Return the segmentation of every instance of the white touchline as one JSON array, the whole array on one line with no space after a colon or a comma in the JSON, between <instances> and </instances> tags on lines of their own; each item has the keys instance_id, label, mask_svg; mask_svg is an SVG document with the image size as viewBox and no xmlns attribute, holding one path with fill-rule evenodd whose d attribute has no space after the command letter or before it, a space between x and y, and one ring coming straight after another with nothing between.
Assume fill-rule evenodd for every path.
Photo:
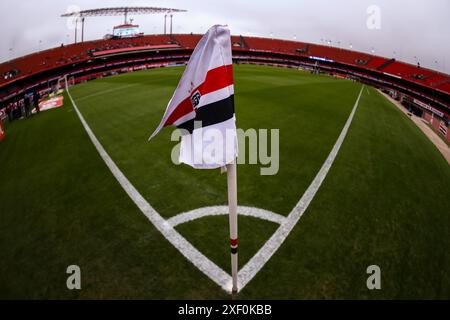
<instances>
[{"instance_id":1,"label":"white touchline","mask_svg":"<svg viewBox=\"0 0 450 320\"><path fill-rule=\"evenodd\" d=\"M172 245L176 248L201 271L226 291L231 293L231 284L232 280L230 275L205 256L183 237L174 227L180 224L206 216L227 214L228 206L216 206L202 208L179 214L167 220L161 217L143 197L119 169L97 139L77 107L71 95L66 80L66 91L83 126L100 155L116 179L128 195L142 212ZM280 247L306 210L328 173L345 138L357 108L364 86L363 84L352 110L333 148L316 176L299 201L289 215L285 217L267 210L241 206L237 207L239 214L258 218L280 224L280 226L271 237L239 272L239 290L243 289Z\"/></svg>"},{"instance_id":2,"label":"white touchline","mask_svg":"<svg viewBox=\"0 0 450 320\"><path fill-rule=\"evenodd\" d=\"M357 108L364 86L363 84L352 110L333 148L321 168L312 182L299 201L288 216L267 242L262 247L239 272L239 288L241 289L246 286L251 279L259 272L264 265L279 248L306 210L320 187L331 167L342 144L345 138Z\"/></svg>"}]
</instances>

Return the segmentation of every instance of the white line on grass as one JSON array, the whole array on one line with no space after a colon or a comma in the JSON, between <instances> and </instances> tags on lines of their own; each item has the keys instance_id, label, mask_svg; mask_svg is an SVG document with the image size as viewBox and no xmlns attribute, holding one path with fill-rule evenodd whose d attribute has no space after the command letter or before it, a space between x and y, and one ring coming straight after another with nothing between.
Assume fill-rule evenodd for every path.
<instances>
[{"instance_id":1,"label":"white line on grass","mask_svg":"<svg viewBox=\"0 0 450 320\"><path fill-rule=\"evenodd\" d=\"M208 216L227 215L229 210L228 206L211 206L197 209L182 213L168 219L167 222L174 227L181 224L198 219L204 217ZM238 206L237 210L239 215L249 216L265 220L279 224L281 224L285 221L286 217L272 212L267 210L251 207L242 206Z\"/></svg>"},{"instance_id":2,"label":"white line on grass","mask_svg":"<svg viewBox=\"0 0 450 320\"><path fill-rule=\"evenodd\" d=\"M131 84L117 87L118 86L115 86L112 88L99 91L96 92L89 95L84 96L79 99L78 98L78 102L83 100L91 98L96 96L103 95L110 92L114 92L125 89L129 89L131 87L139 85L138 83L133 83L135 84Z\"/></svg>"},{"instance_id":3,"label":"white line on grass","mask_svg":"<svg viewBox=\"0 0 450 320\"><path fill-rule=\"evenodd\" d=\"M180 234L173 228L177 225L206 216L224 214L228 211L228 206L218 206L202 208L183 213L166 220L160 216L142 196L120 170L107 153L94 134L78 109L68 89L66 80L66 90L74 108L82 124L100 155L116 179L129 196L142 212L172 245L176 248L201 271L225 290L231 293L231 276L201 253ZM239 214L260 218L280 224L280 226L271 237L243 268L239 273L239 290L245 287L279 248L297 223L311 202L329 171L345 138L359 103L364 86L362 86L356 101L350 114L333 148L313 181L289 215L285 217L266 210L247 207L238 207Z\"/></svg>"},{"instance_id":4,"label":"white line on grass","mask_svg":"<svg viewBox=\"0 0 450 320\"><path fill-rule=\"evenodd\" d=\"M157 213L125 176L113 161L96 137L78 109L68 89L66 81L66 90L74 108L83 126L92 142L102 158L116 179L128 195L142 212L172 245L176 248L190 261L200 270L225 290L232 291L227 289L232 278L226 272L211 261L199 251L180 234L163 218Z\"/></svg>"},{"instance_id":5,"label":"white line on grass","mask_svg":"<svg viewBox=\"0 0 450 320\"><path fill-rule=\"evenodd\" d=\"M325 178L331 167L342 144L345 138L359 103L360 98L363 91L364 86L362 86L353 108L333 148L321 168L312 182L299 201L288 216L267 242L262 247L239 272L238 276L240 289L246 286L251 279L258 273L265 264L280 247L308 207Z\"/></svg>"}]
</instances>

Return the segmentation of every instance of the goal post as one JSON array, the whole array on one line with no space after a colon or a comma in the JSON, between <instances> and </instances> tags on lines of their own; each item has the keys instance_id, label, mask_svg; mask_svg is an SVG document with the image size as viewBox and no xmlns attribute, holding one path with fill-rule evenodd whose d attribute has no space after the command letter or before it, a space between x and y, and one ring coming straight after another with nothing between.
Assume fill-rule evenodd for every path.
<instances>
[{"instance_id":1,"label":"goal post","mask_svg":"<svg viewBox=\"0 0 450 320\"><path fill-rule=\"evenodd\" d=\"M67 77L69 76L65 75L64 76L58 79L57 85L56 87L57 91L62 90L66 90L70 87L74 85L75 85L75 79L73 76Z\"/></svg>"}]
</instances>

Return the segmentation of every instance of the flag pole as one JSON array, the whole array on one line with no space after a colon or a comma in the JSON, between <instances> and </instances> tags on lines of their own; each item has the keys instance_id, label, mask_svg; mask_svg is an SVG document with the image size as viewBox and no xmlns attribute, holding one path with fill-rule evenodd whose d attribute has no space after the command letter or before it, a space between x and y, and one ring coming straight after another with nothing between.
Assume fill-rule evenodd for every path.
<instances>
[{"instance_id":1,"label":"flag pole","mask_svg":"<svg viewBox=\"0 0 450 320\"><path fill-rule=\"evenodd\" d=\"M227 170L228 199L229 211L230 238L231 256L232 282L232 293L236 294L238 290L238 283L237 279L238 271L238 235L237 212L237 182L236 165L236 161L234 161L226 166Z\"/></svg>"}]
</instances>

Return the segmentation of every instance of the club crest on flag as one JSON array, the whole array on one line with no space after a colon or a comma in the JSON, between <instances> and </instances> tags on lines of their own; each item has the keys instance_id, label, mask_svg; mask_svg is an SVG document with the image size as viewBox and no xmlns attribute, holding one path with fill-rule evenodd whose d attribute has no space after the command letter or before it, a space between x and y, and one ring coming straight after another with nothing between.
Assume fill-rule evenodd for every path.
<instances>
[{"instance_id":1,"label":"club crest on flag","mask_svg":"<svg viewBox=\"0 0 450 320\"><path fill-rule=\"evenodd\" d=\"M193 107L195 111L196 110L198 105L199 105L201 97L201 95L199 91L197 89L196 93L195 91L191 97L192 107Z\"/></svg>"}]
</instances>

